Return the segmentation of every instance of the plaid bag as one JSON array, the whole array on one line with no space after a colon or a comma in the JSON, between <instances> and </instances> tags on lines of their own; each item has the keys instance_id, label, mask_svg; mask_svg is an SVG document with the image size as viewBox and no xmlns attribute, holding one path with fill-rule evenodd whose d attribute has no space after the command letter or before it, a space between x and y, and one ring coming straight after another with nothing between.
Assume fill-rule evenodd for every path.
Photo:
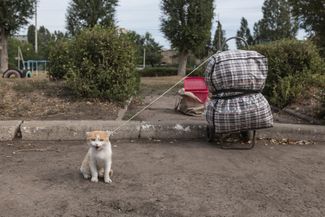
<instances>
[{"instance_id":1,"label":"plaid bag","mask_svg":"<svg viewBox=\"0 0 325 217\"><path fill-rule=\"evenodd\" d=\"M205 79L211 93L214 94L223 94L222 90L236 89L251 90L261 91L264 87L268 69L267 64L267 58L255 51L231 50L233 51L226 51L218 53L214 55L212 60L208 64L205 73Z\"/></svg>"},{"instance_id":2,"label":"plaid bag","mask_svg":"<svg viewBox=\"0 0 325 217\"><path fill-rule=\"evenodd\" d=\"M210 126L215 126L215 133L229 133L239 131L268 128L273 126L273 118L271 110L269 104L263 95L261 93L257 94L252 94L225 100L223 99L215 99L208 102L206 109L206 118Z\"/></svg>"},{"instance_id":3,"label":"plaid bag","mask_svg":"<svg viewBox=\"0 0 325 217\"><path fill-rule=\"evenodd\" d=\"M228 51L217 53L208 64L205 73L205 79L210 91L213 95L212 99L208 104L206 108L206 118L210 126L214 126L216 133L227 133L239 131L267 128L273 126L273 116L269 104L263 95L260 93L264 88L267 75L267 59L262 55L254 51L234 50L236 51Z\"/></svg>"}]
</instances>

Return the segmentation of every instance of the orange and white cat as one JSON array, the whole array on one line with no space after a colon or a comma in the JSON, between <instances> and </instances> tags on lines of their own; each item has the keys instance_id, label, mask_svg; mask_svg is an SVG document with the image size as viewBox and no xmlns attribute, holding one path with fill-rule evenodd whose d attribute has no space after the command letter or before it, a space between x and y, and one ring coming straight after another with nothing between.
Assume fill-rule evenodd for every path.
<instances>
[{"instance_id":1,"label":"orange and white cat","mask_svg":"<svg viewBox=\"0 0 325 217\"><path fill-rule=\"evenodd\" d=\"M91 178L91 182L98 182L98 177L104 177L105 183L111 183L112 181L110 177L113 171L111 170L112 162L112 151L111 144L109 140L110 133L107 131L92 131L86 133L87 142L90 147L83 161L81 166L80 171L85 179Z\"/></svg>"}]
</instances>

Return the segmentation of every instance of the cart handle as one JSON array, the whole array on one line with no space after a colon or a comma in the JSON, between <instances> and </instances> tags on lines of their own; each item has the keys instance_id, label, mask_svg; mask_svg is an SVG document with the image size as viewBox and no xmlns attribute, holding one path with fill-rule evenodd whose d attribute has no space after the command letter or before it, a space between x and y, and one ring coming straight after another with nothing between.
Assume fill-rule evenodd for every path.
<instances>
[{"instance_id":1,"label":"cart handle","mask_svg":"<svg viewBox=\"0 0 325 217\"><path fill-rule=\"evenodd\" d=\"M222 50L225 48L225 47L228 41L232 40L233 39L238 39L244 42L246 48L248 49L248 44L246 40L244 38L240 37L231 37L229 38L223 43L221 51Z\"/></svg>"}]
</instances>

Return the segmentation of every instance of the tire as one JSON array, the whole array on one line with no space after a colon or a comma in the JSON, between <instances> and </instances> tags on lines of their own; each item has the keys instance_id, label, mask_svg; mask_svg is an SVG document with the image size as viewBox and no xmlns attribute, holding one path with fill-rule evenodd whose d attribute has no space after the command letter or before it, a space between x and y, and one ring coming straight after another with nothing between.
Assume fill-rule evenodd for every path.
<instances>
[{"instance_id":1,"label":"tire","mask_svg":"<svg viewBox=\"0 0 325 217\"><path fill-rule=\"evenodd\" d=\"M22 73L20 71L13 69L9 69L3 73L3 78L22 78Z\"/></svg>"},{"instance_id":2,"label":"tire","mask_svg":"<svg viewBox=\"0 0 325 217\"><path fill-rule=\"evenodd\" d=\"M240 137L242 141L247 142L251 141L253 138L253 131L249 130L251 131L241 131L240 133Z\"/></svg>"},{"instance_id":3,"label":"tire","mask_svg":"<svg viewBox=\"0 0 325 217\"><path fill-rule=\"evenodd\" d=\"M22 74L22 78L31 78L32 76L32 72L27 70L23 70Z\"/></svg>"},{"instance_id":4,"label":"tire","mask_svg":"<svg viewBox=\"0 0 325 217\"><path fill-rule=\"evenodd\" d=\"M206 129L207 137L207 141L210 143L214 142L215 138L215 131L214 127L207 126Z\"/></svg>"},{"instance_id":5,"label":"tire","mask_svg":"<svg viewBox=\"0 0 325 217\"><path fill-rule=\"evenodd\" d=\"M32 72L31 71L27 71L26 76L27 78L31 78L32 76Z\"/></svg>"}]
</instances>

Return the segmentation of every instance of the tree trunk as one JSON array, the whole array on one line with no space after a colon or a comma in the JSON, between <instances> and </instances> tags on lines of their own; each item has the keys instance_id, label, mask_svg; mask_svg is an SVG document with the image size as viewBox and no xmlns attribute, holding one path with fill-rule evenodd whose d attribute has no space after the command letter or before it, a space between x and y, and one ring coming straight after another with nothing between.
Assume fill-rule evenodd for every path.
<instances>
[{"instance_id":1,"label":"tree trunk","mask_svg":"<svg viewBox=\"0 0 325 217\"><path fill-rule=\"evenodd\" d=\"M186 75L186 71L187 61L189 54L187 51L182 51L184 52L180 52L179 57L178 75L180 76L184 76Z\"/></svg>"},{"instance_id":2,"label":"tree trunk","mask_svg":"<svg viewBox=\"0 0 325 217\"><path fill-rule=\"evenodd\" d=\"M7 70L8 68L8 50L7 35L6 35L4 30L0 28L0 71L3 72Z\"/></svg>"}]
</instances>

